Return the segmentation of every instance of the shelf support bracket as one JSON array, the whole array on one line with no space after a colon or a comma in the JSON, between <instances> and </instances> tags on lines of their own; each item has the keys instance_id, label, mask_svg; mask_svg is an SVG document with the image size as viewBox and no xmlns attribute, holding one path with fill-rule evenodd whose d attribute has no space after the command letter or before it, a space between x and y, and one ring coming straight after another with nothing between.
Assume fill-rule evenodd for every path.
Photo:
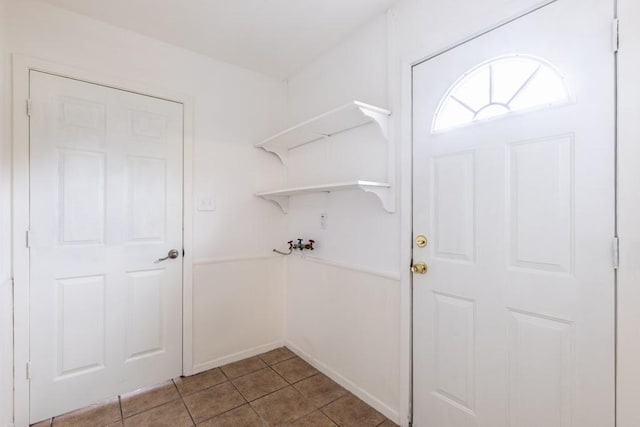
<instances>
[{"instance_id":1,"label":"shelf support bracket","mask_svg":"<svg viewBox=\"0 0 640 427\"><path fill-rule=\"evenodd\" d=\"M389 115L366 108L358 106L358 108L363 115L368 117L372 119L380 129L381 132L386 140L388 141L389 125Z\"/></svg>"},{"instance_id":2,"label":"shelf support bracket","mask_svg":"<svg viewBox=\"0 0 640 427\"><path fill-rule=\"evenodd\" d=\"M283 213L287 214L289 210L289 196L279 196L263 195L259 195L264 199L270 201L278 205L282 211Z\"/></svg>"},{"instance_id":3,"label":"shelf support bracket","mask_svg":"<svg viewBox=\"0 0 640 427\"><path fill-rule=\"evenodd\" d=\"M394 192L392 192L390 188L380 187L360 186L360 189L365 192L374 194L380 201L384 210L390 213L395 213L395 203Z\"/></svg>"},{"instance_id":4,"label":"shelf support bracket","mask_svg":"<svg viewBox=\"0 0 640 427\"><path fill-rule=\"evenodd\" d=\"M280 160L285 167L287 165L288 151L286 148L280 148L268 146L262 146L257 148L262 148L264 151L272 153L276 155Z\"/></svg>"}]
</instances>

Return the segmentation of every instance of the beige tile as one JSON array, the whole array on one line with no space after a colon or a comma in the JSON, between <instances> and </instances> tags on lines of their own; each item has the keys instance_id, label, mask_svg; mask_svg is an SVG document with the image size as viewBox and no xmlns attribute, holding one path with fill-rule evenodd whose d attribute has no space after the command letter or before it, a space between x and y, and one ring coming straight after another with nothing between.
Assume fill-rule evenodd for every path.
<instances>
[{"instance_id":1,"label":"beige tile","mask_svg":"<svg viewBox=\"0 0 640 427\"><path fill-rule=\"evenodd\" d=\"M345 427L376 426L385 421L385 417L362 401L351 394L347 395L322 408L322 411L330 418L339 425Z\"/></svg>"},{"instance_id":2,"label":"beige tile","mask_svg":"<svg viewBox=\"0 0 640 427\"><path fill-rule=\"evenodd\" d=\"M263 427L267 425L264 421L261 420L252 408L248 405L245 405L210 419L198 425L204 427Z\"/></svg>"},{"instance_id":3,"label":"beige tile","mask_svg":"<svg viewBox=\"0 0 640 427\"><path fill-rule=\"evenodd\" d=\"M133 415L180 398L180 396L173 382L169 382L162 384L128 393L121 395L121 404L123 416L126 418Z\"/></svg>"},{"instance_id":4,"label":"beige tile","mask_svg":"<svg viewBox=\"0 0 640 427\"><path fill-rule=\"evenodd\" d=\"M336 424L331 421L326 415L319 411L316 411L304 417L297 420L290 424L291 427L336 427Z\"/></svg>"},{"instance_id":5,"label":"beige tile","mask_svg":"<svg viewBox=\"0 0 640 427\"><path fill-rule=\"evenodd\" d=\"M386 419L383 423L378 426L379 427L399 427L398 424L396 424L390 420L388 419Z\"/></svg>"},{"instance_id":6,"label":"beige tile","mask_svg":"<svg viewBox=\"0 0 640 427\"><path fill-rule=\"evenodd\" d=\"M181 377L174 379L174 381L180 392L183 396L197 392L223 382L226 381L226 378L220 369L216 368L187 377Z\"/></svg>"},{"instance_id":7,"label":"beige tile","mask_svg":"<svg viewBox=\"0 0 640 427\"><path fill-rule=\"evenodd\" d=\"M269 365L272 365L279 362L295 357L296 355L287 348L285 347L281 347L260 355L259 356L263 361Z\"/></svg>"},{"instance_id":8,"label":"beige tile","mask_svg":"<svg viewBox=\"0 0 640 427\"><path fill-rule=\"evenodd\" d=\"M56 427L81 427L85 426L89 427L104 426L121 420L120 408L118 399L117 397L107 401L89 406L60 416L54 417L52 425Z\"/></svg>"},{"instance_id":9,"label":"beige tile","mask_svg":"<svg viewBox=\"0 0 640 427\"><path fill-rule=\"evenodd\" d=\"M319 408L347 394L347 391L329 378L322 374L318 374L294 384L294 387Z\"/></svg>"},{"instance_id":10,"label":"beige tile","mask_svg":"<svg viewBox=\"0 0 640 427\"><path fill-rule=\"evenodd\" d=\"M301 417L314 411L315 407L295 389L291 386L251 402L253 408L268 424L273 425L291 422Z\"/></svg>"},{"instance_id":11,"label":"beige tile","mask_svg":"<svg viewBox=\"0 0 640 427\"><path fill-rule=\"evenodd\" d=\"M124 425L123 421L119 421L114 423L113 423L106 426L107 427L123 427Z\"/></svg>"},{"instance_id":12,"label":"beige tile","mask_svg":"<svg viewBox=\"0 0 640 427\"><path fill-rule=\"evenodd\" d=\"M232 381L241 394L249 401L254 400L275 391L288 386L287 382L270 368L266 368L259 371L237 378Z\"/></svg>"},{"instance_id":13,"label":"beige tile","mask_svg":"<svg viewBox=\"0 0 640 427\"><path fill-rule=\"evenodd\" d=\"M196 423L203 421L247 403L241 395L229 381L222 384L209 388L185 397L184 400L190 413Z\"/></svg>"},{"instance_id":14,"label":"beige tile","mask_svg":"<svg viewBox=\"0 0 640 427\"><path fill-rule=\"evenodd\" d=\"M135 415L124 420L124 427L191 427L193 423L190 416L181 400L177 400Z\"/></svg>"},{"instance_id":15,"label":"beige tile","mask_svg":"<svg viewBox=\"0 0 640 427\"><path fill-rule=\"evenodd\" d=\"M294 383L296 382L314 375L318 373L318 371L310 365L298 357L296 357L274 365L271 367L282 376L290 383Z\"/></svg>"},{"instance_id":16,"label":"beige tile","mask_svg":"<svg viewBox=\"0 0 640 427\"><path fill-rule=\"evenodd\" d=\"M48 419L31 425L30 427L50 427L52 422L52 419Z\"/></svg>"},{"instance_id":17,"label":"beige tile","mask_svg":"<svg viewBox=\"0 0 640 427\"><path fill-rule=\"evenodd\" d=\"M231 379L239 377L256 371L264 368L268 366L258 357L252 357L247 359L246 359L226 365L221 367L221 369L227 377Z\"/></svg>"}]
</instances>

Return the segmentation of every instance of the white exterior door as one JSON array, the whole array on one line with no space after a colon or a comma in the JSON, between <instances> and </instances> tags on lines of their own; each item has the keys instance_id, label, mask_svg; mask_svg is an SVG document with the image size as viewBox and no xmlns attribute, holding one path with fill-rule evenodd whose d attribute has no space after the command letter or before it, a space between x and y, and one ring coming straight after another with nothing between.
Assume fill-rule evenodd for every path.
<instances>
[{"instance_id":1,"label":"white exterior door","mask_svg":"<svg viewBox=\"0 0 640 427\"><path fill-rule=\"evenodd\" d=\"M182 351L182 105L176 103L39 72L30 71L31 118L30 116L30 418L34 422L131 390L171 378L181 373ZM177 257L156 263L172 249L177 249Z\"/></svg>"},{"instance_id":2,"label":"white exterior door","mask_svg":"<svg viewBox=\"0 0 640 427\"><path fill-rule=\"evenodd\" d=\"M614 58L612 46L612 0L560 0L414 67L413 236L425 235L429 242L423 248L414 243L414 266L423 260L428 266L427 274L413 274L414 310L414 425L418 427L612 427L614 423L614 270L612 258L615 189L614 100Z\"/></svg>"}]
</instances>

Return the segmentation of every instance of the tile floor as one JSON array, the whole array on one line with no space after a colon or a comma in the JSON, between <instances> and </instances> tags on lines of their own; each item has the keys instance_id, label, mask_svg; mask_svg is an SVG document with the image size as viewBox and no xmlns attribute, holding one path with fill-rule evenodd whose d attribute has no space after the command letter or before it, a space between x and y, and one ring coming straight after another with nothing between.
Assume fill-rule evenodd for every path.
<instances>
[{"instance_id":1,"label":"tile floor","mask_svg":"<svg viewBox=\"0 0 640 427\"><path fill-rule=\"evenodd\" d=\"M391 421L302 360L289 350L284 347L266 353L191 376L178 378L150 388L125 394L111 400L34 424L38 427L50 426L59 427L128 427L132 426L175 427L189 426L220 427L285 426L307 427L358 426L396 426Z\"/></svg>"}]
</instances>

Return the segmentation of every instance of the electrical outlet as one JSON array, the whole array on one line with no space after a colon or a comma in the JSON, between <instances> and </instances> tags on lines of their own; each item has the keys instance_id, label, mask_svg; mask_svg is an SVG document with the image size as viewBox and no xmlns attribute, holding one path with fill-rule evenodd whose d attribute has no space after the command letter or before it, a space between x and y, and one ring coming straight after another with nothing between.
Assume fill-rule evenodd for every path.
<instances>
[{"instance_id":1,"label":"electrical outlet","mask_svg":"<svg viewBox=\"0 0 640 427\"><path fill-rule=\"evenodd\" d=\"M321 213L320 216L320 227L322 230L326 230L328 226L328 214L326 213Z\"/></svg>"}]
</instances>

